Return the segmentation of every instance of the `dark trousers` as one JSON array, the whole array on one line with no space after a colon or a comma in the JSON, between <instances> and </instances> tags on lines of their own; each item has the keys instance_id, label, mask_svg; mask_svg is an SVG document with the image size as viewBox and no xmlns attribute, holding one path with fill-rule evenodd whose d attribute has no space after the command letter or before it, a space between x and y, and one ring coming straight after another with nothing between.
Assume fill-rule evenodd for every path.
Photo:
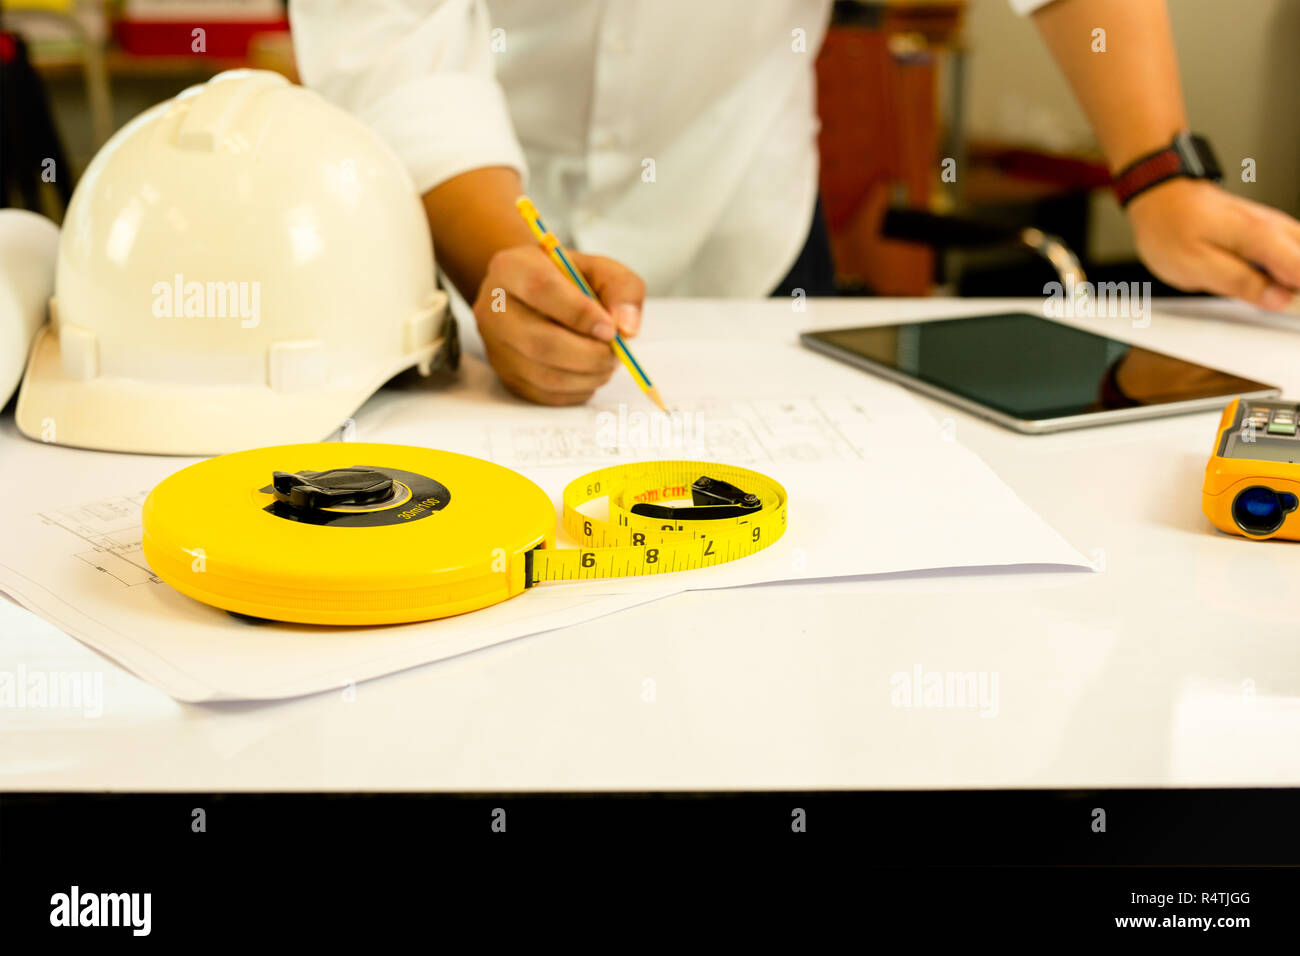
<instances>
[{"instance_id":1,"label":"dark trousers","mask_svg":"<svg viewBox=\"0 0 1300 956\"><path fill-rule=\"evenodd\" d=\"M812 297L835 296L834 269L828 233L820 198L818 198L805 244L791 269L770 294L771 297L790 297L796 289L802 289L805 296Z\"/></svg>"}]
</instances>

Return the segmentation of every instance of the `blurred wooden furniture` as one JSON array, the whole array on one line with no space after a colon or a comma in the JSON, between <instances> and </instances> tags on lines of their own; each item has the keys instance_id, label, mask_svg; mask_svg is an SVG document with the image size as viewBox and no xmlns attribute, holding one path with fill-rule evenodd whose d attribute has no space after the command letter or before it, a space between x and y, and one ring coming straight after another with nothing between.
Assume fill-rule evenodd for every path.
<instances>
[{"instance_id":1,"label":"blurred wooden furniture","mask_svg":"<svg viewBox=\"0 0 1300 956\"><path fill-rule=\"evenodd\" d=\"M78 51L77 63L85 79L87 100L96 142L103 143L113 130L110 87L104 57L104 39L107 34L103 0L2 0L6 28L21 30L24 25L35 24L38 29L47 29L66 36L68 45ZM40 54L34 52L31 60L33 67L43 74Z\"/></svg>"},{"instance_id":2,"label":"blurred wooden furniture","mask_svg":"<svg viewBox=\"0 0 1300 956\"><path fill-rule=\"evenodd\" d=\"M949 119L949 141L959 143L960 33L966 0L866 0L851 2L840 1L817 63L822 197L840 284L864 287L880 295L926 295L933 284L934 252L925 246L882 239L880 227L887 209L894 204L930 210L940 181L941 141L939 60L946 55L952 63L953 115Z\"/></svg>"},{"instance_id":3,"label":"blurred wooden furniture","mask_svg":"<svg viewBox=\"0 0 1300 956\"><path fill-rule=\"evenodd\" d=\"M187 77L206 78L226 70L247 67L274 70L297 82L297 74L287 24L268 23L268 29L250 36L244 56L229 55L238 51L216 44L213 54L190 51L188 29L180 29L176 53L136 53L122 48L114 39L104 0L0 0L7 20L20 30L24 24L35 24L48 34L51 26L69 38L54 49L33 51L32 64L44 78L84 74L95 147L102 145L115 128L112 94L112 78Z\"/></svg>"}]
</instances>

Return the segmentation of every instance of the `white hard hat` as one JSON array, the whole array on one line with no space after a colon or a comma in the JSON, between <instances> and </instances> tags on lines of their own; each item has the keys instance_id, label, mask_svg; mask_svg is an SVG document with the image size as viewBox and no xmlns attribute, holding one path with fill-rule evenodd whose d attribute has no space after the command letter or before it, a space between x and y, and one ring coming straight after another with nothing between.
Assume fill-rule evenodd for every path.
<instances>
[{"instance_id":1,"label":"white hard hat","mask_svg":"<svg viewBox=\"0 0 1300 956\"><path fill-rule=\"evenodd\" d=\"M447 296L436 288L433 250L421 202L401 161L372 130L319 96L267 71L228 71L145 112L126 125L95 156L75 190L63 224L50 322L37 339L18 399L17 424L28 437L80 447L164 454L216 454L256 446L318 440L336 430L386 379L416 364L426 372L446 340Z\"/></svg>"},{"instance_id":2,"label":"white hard hat","mask_svg":"<svg viewBox=\"0 0 1300 956\"><path fill-rule=\"evenodd\" d=\"M0 408L7 404L21 378L33 338L44 321L53 284L59 229L52 221L38 214L20 209L0 209Z\"/></svg>"}]
</instances>

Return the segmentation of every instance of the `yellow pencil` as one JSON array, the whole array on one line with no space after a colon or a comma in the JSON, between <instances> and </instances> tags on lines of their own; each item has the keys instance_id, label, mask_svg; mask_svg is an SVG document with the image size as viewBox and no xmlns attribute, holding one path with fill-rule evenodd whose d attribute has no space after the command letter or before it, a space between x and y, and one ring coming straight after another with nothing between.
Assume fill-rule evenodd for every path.
<instances>
[{"instance_id":1,"label":"yellow pencil","mask_svg":"<svg viewBox=\"0 0 1300 956\"><path fill-rule=\"evenodd\" d=\"M534 204L526 196L521 196L516 203L517 209L543 248L560 269L589 297L599 302L598 298L580 271L570 262L557 238L546 229ZM667 410L657 390L616 329L615 338L610 342L610 346L642 390L662 412Z\"/></svg>"}]
</instances>

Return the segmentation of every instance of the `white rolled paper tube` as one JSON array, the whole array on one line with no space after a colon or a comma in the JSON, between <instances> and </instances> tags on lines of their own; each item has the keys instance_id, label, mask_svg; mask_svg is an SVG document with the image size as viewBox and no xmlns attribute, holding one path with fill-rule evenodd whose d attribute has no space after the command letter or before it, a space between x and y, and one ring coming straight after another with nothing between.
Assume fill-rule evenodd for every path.
<instances>
[{"instance_id":1,"label":"white rolled paper tube","mask_svg":"<svg viewBox=\"0 0 1300 956\"><path fill-rule=\"evenodd\" d=\"M45 217L27 210L0 208L0 408L7 404L20 382L34 336L46 319L49 301L53 290L60 227Z\"/></svg>"}]
</instances>

